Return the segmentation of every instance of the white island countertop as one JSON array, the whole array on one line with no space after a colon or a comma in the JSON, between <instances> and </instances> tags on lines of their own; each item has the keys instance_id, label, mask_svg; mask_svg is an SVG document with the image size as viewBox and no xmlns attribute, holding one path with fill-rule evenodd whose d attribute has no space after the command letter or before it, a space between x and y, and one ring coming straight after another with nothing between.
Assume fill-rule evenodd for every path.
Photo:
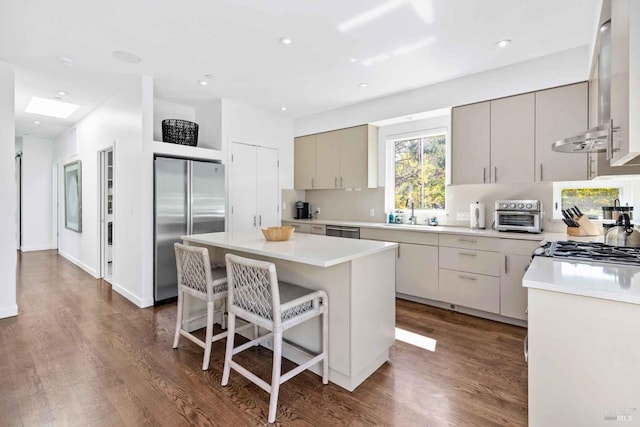
<instances>
[{"instance_id":1,"label":"white island countertop","mask_svg":"<svg viewBox=\"0 0 640 427\"><path fill-rule=\"evenodd\" d=\"M398 243L342 238L300 233L294 233L290 240L279 242L267 242L260 232L237 233L227 232L218 233L211 233L180 236L183 241L206 245L284 260L321 267L329 267L384 251L396 248Z\"/></svg>"},{"instance_id":2,"label":"white island countertop","mask_svg":"<svg viewBox=\"0 0 640 427\"><path fill-rule=\"evenodd\" d=\"M532 261L523 279L523 286L530 288L616 301L636 304L640 304L640 266L634 266L597 262L562 260L557 258L549 258L536 256Z\"/></svg>"}]
</instances>

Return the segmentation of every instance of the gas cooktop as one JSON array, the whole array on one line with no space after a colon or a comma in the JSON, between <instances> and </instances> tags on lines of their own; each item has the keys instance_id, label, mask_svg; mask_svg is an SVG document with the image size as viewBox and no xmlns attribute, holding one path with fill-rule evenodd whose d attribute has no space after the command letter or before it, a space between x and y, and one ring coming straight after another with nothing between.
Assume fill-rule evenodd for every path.
<instances>
[{"instance_id":1,"label":"gas cooktop","mask_svg":"<svg viewBox=\"0 0 640 427\"><path fill-rule=\"evenodd\" d=\"M620 247L606 245L602 243L592 242L558 241L554 242L543 242L540 247L535 250L533 256L540 256L582 261L593 261L618 264L635 265L640 266L640 248Z\"/></svg>"}]
</instances>

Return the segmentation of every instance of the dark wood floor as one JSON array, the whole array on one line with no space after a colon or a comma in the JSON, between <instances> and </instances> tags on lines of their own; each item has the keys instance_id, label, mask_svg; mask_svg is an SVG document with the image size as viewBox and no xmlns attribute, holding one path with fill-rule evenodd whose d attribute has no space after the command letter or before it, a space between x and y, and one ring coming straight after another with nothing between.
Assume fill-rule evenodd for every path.
<instances>
[{"instance_id":1,"label":"dark wood floor","mask_svg":"<svg viewBox=\"0 0 640 427\"><path fill-rule=\"evenodd\" d=\"M268 394L233 372L229 387L220 387L225 340L214 344L209 372L201 372L202 349L183 339L178 351L171 348L176 308L175 303L141 310L113 291L106 282L94 279L50 250L19 255L17 290L20 316L0 320L0 425L76 425L132 426L151 425L215 425L226 426L265 425L268 408ZM279 425L396 425L400 426L527 425L527 371L522 355L524 329L398 300L397 305L397 326L436 339L438 348L432 352L398 341L391 350L391 359L352 394L332 384L324 386L316 375L305 371L281 387L277 419ZM267 380L270 374L270 351L263 349L252 349L242 354L241 362L257 370Z\"/></svg>"}]
</instances>

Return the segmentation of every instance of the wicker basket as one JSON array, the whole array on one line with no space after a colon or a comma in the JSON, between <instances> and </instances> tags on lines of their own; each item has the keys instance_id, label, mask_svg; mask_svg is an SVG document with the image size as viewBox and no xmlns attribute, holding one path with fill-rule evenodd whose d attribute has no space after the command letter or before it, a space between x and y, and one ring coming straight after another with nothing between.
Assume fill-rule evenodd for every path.
<instances>
[{"instance_id":1,"label":"wicker basket","mask_svg":"<svg viewBox=\"0 0 640 427\"><path fill-rule=\"evenodd\" d=\"M198 136L198 131L199 127L197 123L179 119L166 119L162 121L162 136L163 142L173 143L175 144L193 146L197 146Z\"/></svg>"},{"instance_id":2,"label":"wicker basket","mask_svg":"<svg viewBox=\"0 0 640 427\"><path fill-rule=\"evenodd\" d=\"M291 226L283 226L281 227L274 227L262 228L262 232L264 236L267 241L284 241L289 240L293 233L295 228Z\"/></svg>"}]
</instances>

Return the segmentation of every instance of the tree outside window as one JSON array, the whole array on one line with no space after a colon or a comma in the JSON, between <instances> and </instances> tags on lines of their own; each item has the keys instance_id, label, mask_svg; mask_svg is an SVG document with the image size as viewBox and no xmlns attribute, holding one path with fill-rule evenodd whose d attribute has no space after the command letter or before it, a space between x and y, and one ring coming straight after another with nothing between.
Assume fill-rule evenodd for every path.
<instances>
[{"instance_id":1,"label":"tree outside window","mask_svg":"<svg viewBox=\"0 0 640 427\"><path fill-rule=\"evenodd\" d=\"M394 142L395 162L395 209L406 209L413 200L416 209L427 210L443 210L445 206L445 174L446 152L446 135L441 134L425 137L400 140Z\"/></svg>"}]
</instances>

